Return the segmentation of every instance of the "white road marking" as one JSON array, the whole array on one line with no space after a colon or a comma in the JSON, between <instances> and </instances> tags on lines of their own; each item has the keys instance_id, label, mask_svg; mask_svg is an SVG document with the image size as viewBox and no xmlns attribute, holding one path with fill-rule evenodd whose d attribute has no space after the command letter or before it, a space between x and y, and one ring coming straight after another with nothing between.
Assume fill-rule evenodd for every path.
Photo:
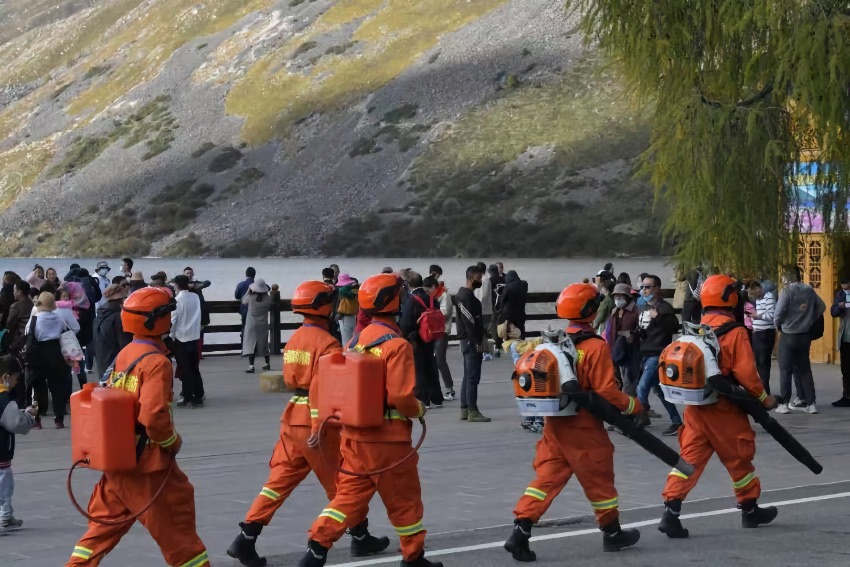
<instances>
[{"instance_id":1,"label":"white road marking","mask_svg":"<svg viewBox=\"0 0 850 567\"><path fill-rule=\"evenodd\" d=\"M504 541L499 541L475 545L436 550L427 550L427 557L434 557L503 547ZM774 502L765 505L780 506L787 506L841 498L850 497L850 492L840 493ZM570 531L531 537L531 542L544 541L600 533L597 528ZM403 558L399 555L390 557L376 558L368 560L336 564L329 567L364 567L398 562ZM681 520L721 515L739 512L738 508L728 508L719 510L682 515ZM654 519L631 523L621 526L625 528L643 527L656 524L660 520Z\"/></svg>"}]
</instances>

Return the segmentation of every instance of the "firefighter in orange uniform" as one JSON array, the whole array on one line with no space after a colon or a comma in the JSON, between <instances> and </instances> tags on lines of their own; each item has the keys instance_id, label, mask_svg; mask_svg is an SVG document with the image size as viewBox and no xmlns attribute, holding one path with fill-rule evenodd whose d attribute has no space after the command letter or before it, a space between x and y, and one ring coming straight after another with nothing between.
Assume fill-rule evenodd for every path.
<instances>
[{"instance_id":1,"label":"firefighter in orange uniform","mask_svg":"<svg viewBox=\"0 0 850 567\"><path fill-rule=\"evenodd\" d=\"M124 304L121 317L124 331L133 334L133 341L118 354L110 380L110 386L128 391L137 397L138 467L132 472L104 473L94 490L88 508L89 515L106 520L116 520L126 517L148 505L164 481L166 486L150 507L138 518L159 545L167 565L174 567L204 567L210 564L205 546L196 533L194 488L174 460L183 442L174 427L171 413L173 368L161 338L171 327L171 313L174 309L173 297L167 288L151 288L135 291ZM96 566L119 542L135 522L108 526L90 521L87 532L75 547L67 566Z\"/></svg>"},{"instance_id":2,"label":"firefighter in orange uniform","mask_svg":"<svg viewBox=\"0 0 850 567\"><path fill-rule=\"evenodd\" d=\"M267 560L258 556L255 547L257 537L296 487L313 471L325 490L328 498L333 499L336 493L337 471L326 463L342 461L339 451L339 428L328 428L321 447L326 454L324 458L306 444L312 429L317 426L318 411L314 402L318 383L315 377L319 359L324 355L341 350L340 344L329 332L329 321L337 298L334 286L318 281L307 281L297 286L292 301L293 312L304 316L304 324L294 332L284 350L284 378L287 388L294 393L282 414L280 434L271 459L269 477L240 526L242 530L227 551L228 555L237 559L246 567L265 567ZM389 538L377 538L369 534L365 508L360 516L351 515L351 555L358 557L382 552L389 544Z\"/></svg>"},{"instance_id":3,"label":"firefighter in orange uniform","mask_svg":"<svg viewBox=\"0 0 850 567\"><path fill-rule=\"evenodd\" d=\"M685 408L683 426L679 435L682 458L694 466L694 474L687 476L675 469L670 472L662 495L665 502L665 509L658 529L672 538L687 538L690 532L682 526L679 518L682 502L694 487L713 453L717 454L730 475L738 506L742 511L743 528L754 528L771 522L779 514L775 507L759 508L756 503L761 491L759 479L754 474L755 436L747 414L737 406L721 396L716 403L708 405L690 405ZM733 378L753 396L760 400L766 408L771 409L777 405L776 399L766 393L756 369L753 353L745 327L739 326L719 336L720 352L719 361L722 374ZM738 302L737 284L732 278L722 275L708 277L703 285L700 298L704 311L701 323L714 329L735 323L733 310Z\"/></svg>"},{"instance_id":4,"label":"firefighter in orange uniform","mask_svg":"<svg viewBox=\"0 0 850 567\"><path fill-rule=\"evenodd\" d=\"M618 508L618 494L614 485L614 448L601 421L581 408L575 416L546 417L542 438L537 444L534 464L536 478L526 489L516 506L514 528L504 547L519 562L534 562L537 556L529 547L532 525L538 521L570 479L575 474L594 510L597 522L603 534L603 551L614 551L631 546L638 542L640 535L636 529L620 529ZM589 284L572 284L562 291L557 301L557 313L559 317L571 321L567 331L577 348L576 375L582 390L596 392L625 413L632 414L641 409L637 399L621 392L615 384L613 364L609 347L593 330L592 323L601 302L597 289Z\"/></svg>"},{"instance_id":5,"label":"firefighter in orange uniform","mask_svg":"<svg viewBox=\"0 0 850 567\"><path fill-rule=\"evenodd\" d=\"M391 274L383 274L366 279L359 289L358 298L361 309L374 316L371 323L353 340L358 350L386 339L383 343L367 351L386 361L386 389L385 398L372 400L386 409L384 425L376 428L356 428L343 426L341 449L344 470L369 471L391 466L410 453L412 425L410 418L420 418L426 410L414 395L415 375L412 346L402 338L394 317L400 308L401 279ZM442 563L432 563L424 557L425 530L422 525L423 509L417 465L419 455L415 455L395 468L375 476L366 478L340 474L336 495L319 516L311 528L307 551L298 564L299 567L322 567L326 562L328 550L342 535L350 518L363 517L375 492L380 495L392 524L400 537L403 567L442 567Z\"/></svg>"}]
</instances>

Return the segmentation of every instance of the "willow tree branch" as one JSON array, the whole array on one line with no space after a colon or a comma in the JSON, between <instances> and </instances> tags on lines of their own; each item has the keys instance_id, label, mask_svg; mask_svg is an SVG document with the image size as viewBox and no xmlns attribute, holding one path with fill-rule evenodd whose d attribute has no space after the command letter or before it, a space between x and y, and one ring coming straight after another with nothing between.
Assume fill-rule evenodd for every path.
<instances>
[{"instance_id":1,"label":"willow tree branch","mask_svg":"<svg viewBox=\"0 0 850 567\"><path fill-rule=\"evenodd\" d=\"M737 101L734 105L738 108L748 108L768 97L773 92L773 85L771 84L766 86L759 92L748 98ZM701 93L700 94L701 99L704 104L717 108L721 108L723 104L717 101L711 100Z\"/></svg>"}]
</instances>

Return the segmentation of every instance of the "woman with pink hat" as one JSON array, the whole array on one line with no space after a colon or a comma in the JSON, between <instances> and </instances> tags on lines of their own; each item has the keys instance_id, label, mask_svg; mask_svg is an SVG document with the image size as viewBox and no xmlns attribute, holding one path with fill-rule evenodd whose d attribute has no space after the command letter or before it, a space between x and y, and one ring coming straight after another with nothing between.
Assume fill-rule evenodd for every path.
<instances>
[{"instance_id":1,"label":"woman with pink hat","mask_svg":"<svg viewBox=\"0 0 850 567\"><path fill-rule=\"evenodd\" d=\"M357 296L359 286L359 282L348 274L340 274L336 285L339 293L339 302L337 308L337 313L340 325L342 344L345 347L353 336L356 323L356 319L359 308Z\"/></svg>"},{"instance_id":2,"label":"woman with pink hat","mask_svg":"<svg viewBox=\"0 0 850 567\"><path fill-rule=\"evenodd\" d=\"M243 336L242 356L248 356L249 366L246 372L251 373L255 372L254 362L256 356L263 356L265 360L264 370L270 370L269 321L269 314L272 304L270 293L270 288L262 278L257 278L249 287L247 293L242 297L242 301L248 308Z\"/></svg>"}]
</instances>

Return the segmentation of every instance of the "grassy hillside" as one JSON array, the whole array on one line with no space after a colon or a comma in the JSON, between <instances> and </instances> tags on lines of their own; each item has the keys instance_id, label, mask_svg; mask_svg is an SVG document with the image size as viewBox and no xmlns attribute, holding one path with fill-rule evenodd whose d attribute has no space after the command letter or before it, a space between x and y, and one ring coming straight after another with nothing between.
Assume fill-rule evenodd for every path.
<instances>
[{"instance_id":1,"label":"grassy hillside","mask_svg":"<svg viewBox=\"0 0 850 567\"><path fill-rule=\"evenodd\" d=\"M647 122L637 118L615 77L587 59L558 80L546 85L512 80L501 93L449 126L413 165L403 183L413 199L403 207L380 209L360 218L352 219L327 238L324 251L328 254L369 255L376 247L391 256L414 252L445 256L505 255L558 256L656 253L659 249L652 195L645 185L632 179L632 163L649 145ZM373 139L375 149L390 139L385 128L377 130Z\"/></svg>"},{"instance_id":2,"label":"grassy hillside","mask_svg":"<svg viewBox=\"0 0 850 567\"><path fill-rule=\"evenodd\" d=\"M12 254L120 256L124 254L235 255L248 248L270 254L449 255L512 254L534 256L658 253L660 246L650 190L630 176L635 159L647 146L647 126L625 97L615 77L580 47L574 23L566 20L561 0L224 0L10 0L0 7L0 232Z\"/></svg>"}]
</instances>

